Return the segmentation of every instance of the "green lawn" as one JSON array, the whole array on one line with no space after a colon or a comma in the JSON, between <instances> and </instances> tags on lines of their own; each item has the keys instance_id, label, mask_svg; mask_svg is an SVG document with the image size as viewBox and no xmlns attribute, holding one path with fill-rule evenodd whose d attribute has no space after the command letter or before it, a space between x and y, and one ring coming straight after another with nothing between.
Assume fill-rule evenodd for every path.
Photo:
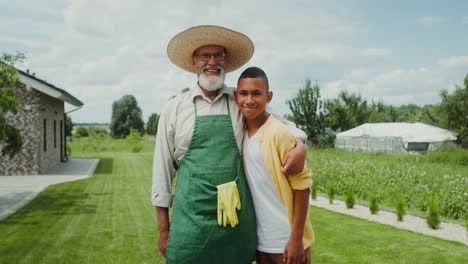
<instances>
[{"instance_id":1,"label":"green lawn","mask_svg":"<svg viewBox=\"0 0 468 264\"><path fill-rule=\"evenodd\" d=\"M165 263L157 250L157 235L155 211L149 200L150 192L152 157L152 141L146 140L143 153L129 153L123 148L107 152L74 152L74 156L99 157L101 161L93 177L83 180L50 186L35 199L15 214L0 222L0 263ZM313 263L465 263L468 255L468 247L458 243L445 241L326 211L312 206L311 217L317 239L313 252ZM84 139L73 144L86 144Z\"/></svg>"}]
</instances>

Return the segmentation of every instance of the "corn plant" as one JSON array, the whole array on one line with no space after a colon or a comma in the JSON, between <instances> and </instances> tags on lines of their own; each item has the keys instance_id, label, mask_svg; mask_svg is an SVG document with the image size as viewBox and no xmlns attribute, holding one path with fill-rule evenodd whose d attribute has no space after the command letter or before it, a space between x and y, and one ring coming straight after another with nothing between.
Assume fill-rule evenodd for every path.
<instances>
[{"instance_id":1,"label":"corn plant","mask_svg":"<svg viewBox=\"0 0 468 264\"><path fill-rule=\"evenodd\" d=\"M371 212L371 214L375 214L379 211L378 202L377 196L373 193L370 197L370 206L369 208Z\"/></svg>"},{"instance_id":2,"label":"corn plant","mask_svg":"<svg viewBox=\"0 0 468 264\"><path fill-rule=\"evenodd\" d=\"M316 200L317 196L317 187L318 183L315 181L313 181L311 189L311 196L313 200Z\"/></svg>"},{"instance_id":3,"label":"corn plant","mask_svg":"<svg viewBox=\"0 0 468 264\"><path fill-rule=\"evenodd\" d=\"M403 218L406 212L404 201L402 197L400 196L397 201L396 208L396 213L398 222L399 221L403 221Z\"/></svg>"},{"instance_id":4,"label":"corn plant","mask_svg":"<svg viewBox=\"0 0 468 264\"><path fill-rule=\"evenodd\" d=\"M333 202L334 197L336 192L333 180L329 180L327 183L327 188L326 186L327 192L328 197L329 199L329 203L332 204Z\"/></svg>"},{"instance_id":5,"label":"corn plant","mask_svg":"<svg viewBox=\"0 0 468 264\"><path fill-rule=\"evenodd\" d=\"M426 221L429 227L433 229L438 229L440 225L441 220L440 219L440 212L436 197L432 197L428 202L427 216Z\"/></svg>"},{"instance_id":6,"label":"corn plant","mask_svg":"<svg viewBox=\"0 0 468 264\"><path fill-rule=\"evenodd\" d=\"M345 200L346 205L348 209L350 209L354 207L355 203L354 191L352 187L350 186L349 186L346 193Z\"/></svg>"}]
</instances>

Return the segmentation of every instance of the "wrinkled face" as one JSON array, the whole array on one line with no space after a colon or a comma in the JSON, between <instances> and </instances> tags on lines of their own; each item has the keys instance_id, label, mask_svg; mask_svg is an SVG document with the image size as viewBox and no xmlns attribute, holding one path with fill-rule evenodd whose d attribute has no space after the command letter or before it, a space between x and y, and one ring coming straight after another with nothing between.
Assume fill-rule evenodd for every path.
<instances>
[{"instance_id":1,"label":"wrinkled face","mask_svg":"<svg viewBox=\"0 0 468 264\"><path fill-rule=\"evenodd\" d=\"M251 120L255 119L261 116L265 111L267 103L271 102L272 96L272 92L267 90L266 86L264 82L261 78L242 78L239 82L235 95L236 102L240 110L246 119Z\"/></svg>"},{"instance_id":2,"label":"wrinkled face","mask_svg":"<svg viewBox=\"0 0 468 264\"><path fill-rule=\"evenodd\" d=\"M224 48L220 46L214 45L207 45L199 48L194 52L193 59L194 68L199 77L199 83L201 87L207 90L212 91L218 90L223 87L224 83L225 74L224 70L225 64L225 58L226 54Z\"/></svg>"}]
</instances>

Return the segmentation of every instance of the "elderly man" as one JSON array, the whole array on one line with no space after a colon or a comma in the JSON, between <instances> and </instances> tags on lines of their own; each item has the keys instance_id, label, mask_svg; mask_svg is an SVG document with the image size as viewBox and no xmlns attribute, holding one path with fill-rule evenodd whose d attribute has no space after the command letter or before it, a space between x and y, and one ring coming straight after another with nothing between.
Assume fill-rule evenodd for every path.
<instances>
[{"instance_id":1,"label":"elderly man","mask_svg":"<svg viewBox=\"0 0 468 264\"><path fill-rule=\"evenodd\" d=\"M247 187L241 160L240 149L242 138L243 121L233 97L233 89L224 86L225 72L231 72L241 67L253 56L254 46L250 39L241 33L217 26L198 26L179 33L169 42L167 50L170 60L178 66L198 75L198 81L190 90L171 99L161 113L156 140L156 146L153 169L152 202L156 207L159 232L158 250L166 257L167 263L250 263L255 259L256 249L256 220L250 193ZM238 224L229 226L218 225L218 187L229 182L235 182L240 200L240 209L237 213ZM294 174L302 170L305 158L305 147L301 142L286 155L284 167L285 174ZM304 133L291 125L292 132L299 137L305 137ZM175 197L172 196L172 181L176 175ZM170 225L168 209L173 204L172 216Z\"/></svg>"}]
</instances>

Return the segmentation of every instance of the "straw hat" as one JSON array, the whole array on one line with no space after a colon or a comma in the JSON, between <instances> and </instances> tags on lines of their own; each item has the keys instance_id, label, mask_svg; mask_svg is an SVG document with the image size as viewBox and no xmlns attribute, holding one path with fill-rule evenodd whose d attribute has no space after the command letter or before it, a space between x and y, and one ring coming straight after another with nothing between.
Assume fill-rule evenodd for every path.
<instances>
[{"instance_id":1,"label":"straw hat","mask_svg":"<svg viewBox=\"0 0 468 264\"><path fill-rule=\"evenodd\" d=\"M224 47L227 51L225 67L225 71L230 72L242 67L252 57L254 50L254 46L251 40L246 35L220 26L203 25L190 28L174 36L168 44L167 51L169 59L175 64L185 70L196 73L194 70L192 57L195 50L206 45L216 45Z\"/></svg>"}]
</instances>

